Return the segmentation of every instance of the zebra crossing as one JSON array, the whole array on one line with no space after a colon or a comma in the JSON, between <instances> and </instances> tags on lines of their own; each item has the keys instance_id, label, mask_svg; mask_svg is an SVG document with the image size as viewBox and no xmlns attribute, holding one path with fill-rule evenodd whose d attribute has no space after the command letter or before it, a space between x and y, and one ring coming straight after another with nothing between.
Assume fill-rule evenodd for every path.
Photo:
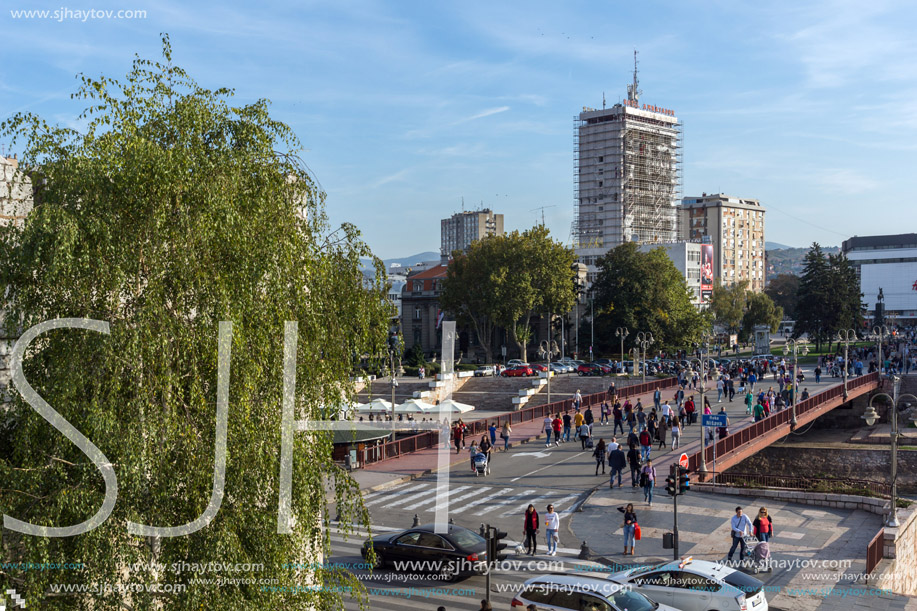
<instances>
[{"instance_id":1,"label":"zebra crossing","mask_svg":"<svg viewBox=\"0 0 917 611\"><path fill-rule=\"evenodd\" d=\"M411 575L406 581L400 574L388 569L379 569L371 575L365 570L353 570L365 587L368 600L368 609L383 611L431 611L442 605L450 611L465 610L473 611L480 608L480 601L486 597L486 582L483 576L470 577L451 583ZM514 593L521 590L525 581L532 577L554 571L560 566L564 571L583 570L582 565L592 565L592 563L557 557L535 557L538 564L555 563L551 568L540 570L537 565L523 567L519 570L499 570L493 575L490 600L494 609L509 609ZM330 531L332 556L326 561L342 566L357 565L363 562L360 552L366 534L353 534L346 537L332 527ZM347 611L360 611L359 600L350 593L343 593L343 608ZM392 529L374 527L374 534ZM529 557L525 555L523 564L528 564Z\"/></svg>"},{"instance_id":2,"label":"zebra crossing","mask_svg":"<svg viewBox=\"0 0 917 611\"><path fill-rule=\"evenodd\" d=\"M507 518L521 515L531 502L541 512L551 503L562 518L569 514L583 493L573 493L569 490L559 490L519 487L513 488L500 485L463 485L450 487L447 495L439 495L435 482L412 481L381 491L365 495L364 502L372 514L395 509L398 514L417 513L423 519L423 514L432 514L448 505L450 514L479 518Z\"/></svg>"}]
</instances>

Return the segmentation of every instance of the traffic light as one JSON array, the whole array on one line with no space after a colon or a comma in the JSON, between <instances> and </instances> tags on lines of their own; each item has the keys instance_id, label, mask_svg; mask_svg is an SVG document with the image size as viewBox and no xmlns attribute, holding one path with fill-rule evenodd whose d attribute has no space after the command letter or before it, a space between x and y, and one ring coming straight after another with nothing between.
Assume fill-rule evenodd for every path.
<instances>
[{"instance_id":1,"label":"traffic light","mask_svg":"<svg viewBox=\"0 0 917 611\"><path fill-rule=\"evenodd\" d=\"M684 494L690 491L690 481L687 469L683 467L679 467L678 488L679 494Z\"/></svg>"},{"instance_id":2,"label":"traffic light","mask_svg":"<svg viewBox=\"0 0 917 611\"><path fill-rule=\"evenodd\" d=\"M508 547L508 543L501 541L508 536L507 532L502 531L495 527L490 528L490 535L487 541L487 555L489 563L506 560L508 556L500 552Z\"/></svg>"},{"instance_id":3,"label":"traffic light","mask_svg":"<svg viewBox=\"0 0 917 611\"><path fill-rule=\"evenodd\" d=\"M670 496L674 497L678 495L677 480L675 476L670 476L666 478L666 486L665 490Z\"/></svg>"}]
</instances>

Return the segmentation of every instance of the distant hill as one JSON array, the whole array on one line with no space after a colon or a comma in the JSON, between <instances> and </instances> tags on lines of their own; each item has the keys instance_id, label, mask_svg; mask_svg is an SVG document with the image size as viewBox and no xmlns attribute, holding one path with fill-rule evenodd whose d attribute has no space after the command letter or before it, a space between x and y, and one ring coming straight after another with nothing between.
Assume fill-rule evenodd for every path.
<instances>
[{"instance_id":1,"label":"distant hill","mask_svg":"<svg viewBox=\"0 0 917 611\"><path fill-rule=\"evenodd\" d=\"M777 250L792 249L793 247L779 243L766 241L765 244L765 249L769 251L770 250Z\"/></svg>"},{"instance_id":2,"label":"distant hill","mask_svg":"<svg viewBox=\"0 0 917 611\"><path fill-rule=\"evenodd\" d=\"M428 251L405 257L388 259L383 260L384 263L387 269L393 264L399 264L403 267L409 267L421 262L439 260L440 258L440 253L436 252ZM370 267L370 259L361 259L365 270Z\"/></svg>"},{"instance_id":3,"label":"distant hill","mask_svg":"<svg viewBox=\"0 0 917 611\"><path fill-rule=\"evenodd\" d=\"M782 246L776 249L770 248L774 243L766 242L767 247L766 254L767 276L772 277L778 274L785 274L802 275L804 259L809 249L810 248L795 248ZM827 247L823 246L822 249L825 254L836 254L840 252L840 247Z\"/></svg>"}]
</instances>

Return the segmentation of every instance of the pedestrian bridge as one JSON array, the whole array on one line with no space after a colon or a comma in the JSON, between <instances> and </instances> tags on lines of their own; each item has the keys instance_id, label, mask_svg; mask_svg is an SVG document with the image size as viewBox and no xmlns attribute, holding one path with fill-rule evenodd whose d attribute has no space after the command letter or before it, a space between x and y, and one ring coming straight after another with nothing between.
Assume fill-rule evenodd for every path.
<instances>
[{"instance_id":1,"label":"pedestrian bridge","mask_svg":"<svg viewBox=\"0 0 917 611\"><path fill-rule=\"evenodd\" d=\"M753 424L737 430L717 442L706 447L706 469L711 472L713 468L712 462L715 450L716 470L722 472L778 441L790 433L794 410L789 407ZM845 399L843 385L833 386L798 403L795 408L797 429L836 408L861 396L867 395L880 388L880 379L878 371L849 380L847 385L848 391ZM694 474L701 468L701 450L688 455L688 470Z\"/></svg>"}]
</instances>

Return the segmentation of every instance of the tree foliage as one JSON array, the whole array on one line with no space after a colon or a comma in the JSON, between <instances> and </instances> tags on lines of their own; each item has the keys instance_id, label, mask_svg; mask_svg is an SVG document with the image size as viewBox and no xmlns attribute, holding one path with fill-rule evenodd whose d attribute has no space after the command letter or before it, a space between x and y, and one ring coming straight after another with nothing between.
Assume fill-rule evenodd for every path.
<instances>
[{"instance_id":1,"label":"tree foliage","mask_svg":"<svg viewBox=\"0 0 917 611\"><path fill-rule=\"evenodd\" d=\"M795 274L779 274L769 279L768 284L764 292L771 298L775 305L782 308L785 316L792 320L796 319L796 311L800 279Z\"/></svg>"},{"instance_id":2,"label":"tree foliage","mask_svg":"<svg viewBox=\"0 0 917 611\"><path fill-rule=\"evenodd\" d=\"M78 330L52 331L35 342L24 363L25 376L40 395L103 451L113 464L120 484L117 505L108 520L88 534L61 538L3 535L3 561L85 563L82 571L4 572L2 580L26 596L30 608L55 609L175 609L262 609L341 608L334 584L360 588L352 576L325 570L295 572L282 568L285 562L313 562L331 543L322 530L327 482L336 490L343 524L369 520L354 481L331 461L331 436L296 434L294 442L292 506L296 521L292 535L277 535L277 520L284 321L299 321L295 419L317 419L322 405L334 405L351 394L352 354L384 354L388 318L381 262L372 285L364 286L359 257L371 255L351 225L331 232L324 211L324 193L295 155L300 145L289 127L271 118L266 100L234 107L230 89L206 90L173 63L167 37L163 39L163 61L136 60L125 81L84 77L76 97L87 101L85 133L54 126L31 114L20 114L3 123L0 133L24 144L23 166L36 186L34 209L22 228L7 226L0 233L0 280L8 326L28 327L58 317L84 317L110 322L110 335ZM104 495L103 481L88 458L14 394L14 401L0 411L0 504L4 513L35 524L65 526L79 523L96 513ZM126 522L175 527L197 519L208 502L213 481L218 322L233 321L225 495L218 515L208 526L190 536L150 539L128 535ZM262 591L259 585L188 586L198 574L127 568L152 561L160 563L260 563L264 570L225 577L277 578L280 585L327 585L333 587L293 592ZM178 593L45 596L49 583L186 584L187 590Z\"/></svg>"},{"instance_id":3,"label":"tree foliage","mask_svg":"<svg viewBox=\"0 0 917 611\"><path fill-rule=\"evenodd\" d=\"M771 333L776 332L783 317L783 311L781 307L776 305L770 297L764 293L748 292L746 299L746 309L742 317L741 335L743 339L749 339L754 337L754 328L758 325L767 325Z\"/></svg>"},{"instance_id":4,"label":"tree foliage","mask_svg":"<svg viewBox=\"0 0 917 611\"><path fill-rule=\"evenodd\" d=\"M618 352L620 344L614 334L617 327L626 327L629 331L624 347L634 347L637 332L651 332L655 340L654 349L683 347L699 339L700 335L710 325L707 315L698 311L691 302L691 296L684 279L661 247L646 253L641 252L636 244L628 242L618 246L597 262L599 272L594 284L596 344L600 353L613 354Z\"/></svg>"},{"instance_id":5,"label":"tree foliage","mask_svg":"<svg viewBox=\"0 0 917 611\"><path fill-rule=\"evenodd\" d=\"M804 272L800 280L798 295L797 314L794 330L794 335L798 336L805 333L816 342L816 349L821 351L821 343L825 341L831 342L840 330L849 328L858 329L862 326L862 297L855 271L843 254L825 256L819 244L814 242L805 259Z\"/></svg>"},{"instance_id":6,"label":"tree foliage","mask_svg":"<svg viewBox=\"0 0 917 611\"><path fill-rule=\"evenodd\" d=\"M515 231L501 236L490 236L471 244L467 253L455 252L449 266L440 299L444 309L473 325L481 343L486 346L488 362L492 362L490 341L495 325L505 328L525 359L531 336L531 320L533 316L549 312L567 312L573 307L575 295L571 267L574 261L574 252L551 238L546 226L537 226L524 232Z\"/></svg>"},{"instance_id":7,"label":"tree foliage","mask_svg":"<svg viewBox=\"0 0 917 611\"><path fill-rule=\"evenodd\" d=\"M723 326L731 333L737 333L741 328L748 301L748 281L741 281L726 287L719 282L714 285L710 302L710 309L713 314L716 323Z\"/></svg>"}]
</instances>

